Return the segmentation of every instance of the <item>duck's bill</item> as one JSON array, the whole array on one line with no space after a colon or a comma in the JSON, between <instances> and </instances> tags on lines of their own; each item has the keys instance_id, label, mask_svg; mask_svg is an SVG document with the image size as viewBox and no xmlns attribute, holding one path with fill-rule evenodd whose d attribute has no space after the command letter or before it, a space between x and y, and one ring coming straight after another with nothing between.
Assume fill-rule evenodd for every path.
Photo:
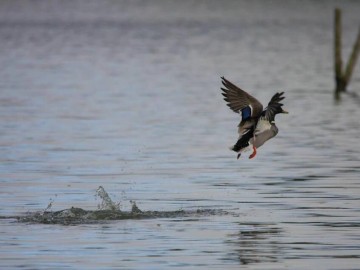
<instances>
[{"instance_id":1,"label":"duck's bill","mask_svg":"<svg viewBox=\"0 0 360 270\"><path fill-rule=\"evenodd\" d=\"M285 110L281 110L283 111L280 113L289 114L289 112Z\"/></svg>"}]
</instances>

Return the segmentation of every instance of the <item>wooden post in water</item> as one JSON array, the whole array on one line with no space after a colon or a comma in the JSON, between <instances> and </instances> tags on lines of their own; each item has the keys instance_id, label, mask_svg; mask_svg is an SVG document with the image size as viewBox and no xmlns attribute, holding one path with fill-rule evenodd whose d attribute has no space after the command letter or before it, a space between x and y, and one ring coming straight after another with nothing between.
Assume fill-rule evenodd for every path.
<instances>
[{"instance_id":1,"label":"wooden post in water","mask_svg":"<svg viewBox=\"0 0 360 270\"><path fill-rule=\"evenodd\" d=\"M335 10L334 31L334 56L335 64L334 62L335 72L335 81L336 85L335 94L336 99L340 99L340 92L344 91L344 83L342 79L342 67L341 46L341 10L337 8Z\"/></svg>"},{"instance_id":2,"label":"wooden post in water","mask_svg":"<svg viewBox=\"0 0 360 270\"><path fill-rule=\"evenodd\" d=\"M343 72L341 50L341 10L338 8L336 8L334 13L335 17L334 22L334 55L335 81L336 85L335 92L335 98L340 99L340 92L346 92L346 89L349 82L359 54L360 48L360 27L359 29L357 37L351 54L347 63L345 72Z\"/></svg>"}]
</instances>

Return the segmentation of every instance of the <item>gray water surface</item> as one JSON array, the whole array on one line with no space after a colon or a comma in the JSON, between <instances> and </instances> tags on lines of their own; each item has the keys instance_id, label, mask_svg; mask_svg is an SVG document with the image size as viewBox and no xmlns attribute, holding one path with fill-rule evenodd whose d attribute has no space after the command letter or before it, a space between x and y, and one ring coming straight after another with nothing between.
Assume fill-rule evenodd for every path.
<instances>
[{"instance_id":1,"label":"gray water surface","mask_svg":"<svg viewBox=\"0 0 360 270\"><path fill-rule=\"evenodd\" d=\"M357 269L360 264L360 189L359 98L345 95L338 105L333 100L332 16L335 5L343 8L343 55L346 62L359 26L360 3L356 1L47 1L8 1L0 1L0 218L0 269ZM276 116L279 135L259 149L255 159L249 160L246 154L236 161L236 154L227 148L237 140L238 116L229 110L222 99L220 76L224 76L257 97L265 106L275 92L285 91L285 107L291 114ZM204 209L213 210L212 214L189 215L105 221L66 226L19 221L15 218L42 211L51 203L50 211L59 211L73 207L94 211L101 202L95 195L99 186L103 186L114 201L119 202L121 210L128 211L134 201L142 211L184 211L189 214ZM354 71L349 90L360 95L360 65Z\"/></svg>"}]
</instances>

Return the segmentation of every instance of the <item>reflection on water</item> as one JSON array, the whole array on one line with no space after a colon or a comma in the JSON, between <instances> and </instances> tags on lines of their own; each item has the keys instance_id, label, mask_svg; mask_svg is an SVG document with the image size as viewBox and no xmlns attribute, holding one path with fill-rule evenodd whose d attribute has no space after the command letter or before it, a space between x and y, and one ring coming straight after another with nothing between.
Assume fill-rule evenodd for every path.
<instances>
[{"instance_id":1,"label":"reflection on water","mask_svg":"<svg viewBox=\"0 0 360 270\"><path fill-rule=\"evenodd\" d=\"M281 233L280 229L276 227L276 224L256 223L241 223L239 232L236 234L230 234L226 243L234 248L234 252L229 254L228 253L229 259L235 259L239 260L240 264L244 264L244 265L256 263L266 263L277 262L282 256L283 252L281 249L281 245L277 239L279 239Z\"/></svg>"},{"instance_id":2,"label":"reflection on water","mask_svg":"<svg viewBox=\"0 0 360 270\"><path fill-rule=\"evenodd\" d=\"M343 32L344 55L348 55L359 25L360 5L358 1L246 1L164 1L160 0L112 1L49 1L5 0L0 2L0 239L0 269L170 269L174 267L186 269L357 269L359 258L360 147L358 126L360 115L358 99L345 94L340 104L333 103L332 16L335 5L343 8ZM236 140L238 116L229 110L221 97L220 76L224 76L251 93L261 101L268 101L275 92L285 91L288 116L277 118L279 135L259 149L255 160L239 159L227 148ZM360 74L356 67L349 91L359 92ZM133 216L147 213L151 218L119 219L123 213ZM99 186L105 187L97 192L102 200L97 210L94 195ZM18 223L14 217L41 218ZM65 227L62 215L74 222ZM116 217L105 223L103 218Z\"/></svg>"}]
</instances>

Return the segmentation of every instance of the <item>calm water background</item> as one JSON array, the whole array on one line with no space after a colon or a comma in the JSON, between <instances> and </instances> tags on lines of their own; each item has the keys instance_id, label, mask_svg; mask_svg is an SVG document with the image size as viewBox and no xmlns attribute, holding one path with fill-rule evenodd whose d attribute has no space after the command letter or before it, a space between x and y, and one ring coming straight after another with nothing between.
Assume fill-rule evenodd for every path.
<instances>
[{"instance_id":1,"label":"calm water background","mask_svg":"<svg viewBox=\"0 0 360 270\"><path fill-rule=\"evenodd\" d=\"M8 1L0 1L0 184L0 269L51 269L360 269L360 190L359 99L345 96L339 105L333 102L332 35L333 7L338 6L343 9L343 56L347 60L359 23L360 1L41 1ZM226 107L219 90L222 75L249 91L266 104L275 91L286 91L285 107L291 114L277 117L279 135L260 149L256 158L249 161L246 155L239 160L227 147L235 142L238 117ZM127 211L133 199L141 210L171 211L180 209L189 210L206 208L227 210L228 215L117 221L100 224L69 226L19 223L5 216L17 216L44 209L53 200L52 210L61 210L72 206L95 210L99 202L93 195L100 184ZM349 89L360 94L360 68L358 64Z\"/></svg>"}]
</instances>

